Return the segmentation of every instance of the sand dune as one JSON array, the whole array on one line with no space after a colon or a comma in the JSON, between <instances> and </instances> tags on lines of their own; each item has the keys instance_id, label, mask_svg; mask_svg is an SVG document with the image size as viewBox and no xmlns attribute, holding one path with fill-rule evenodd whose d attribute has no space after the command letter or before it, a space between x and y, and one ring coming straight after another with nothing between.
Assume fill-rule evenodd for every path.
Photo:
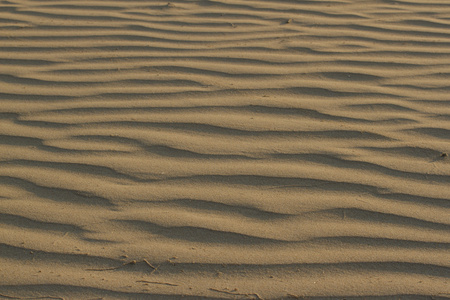
<instances>
[{"instance_id":1,"label":"sand dune","mask_svg":"<svg viewBox=\"0 0 450 300\"><path fill-rule=\"evenodd\" d=\"M450 98L450 7L448 0L290 1L237 0L225 1L77 1L9 0L0 4L0 298L52 297L56 299L161 299L259 299L340 297L374 299L397 299L401 296L417 299L443 299L450 296L450 208Z\"/></svg>"}]
</instances>

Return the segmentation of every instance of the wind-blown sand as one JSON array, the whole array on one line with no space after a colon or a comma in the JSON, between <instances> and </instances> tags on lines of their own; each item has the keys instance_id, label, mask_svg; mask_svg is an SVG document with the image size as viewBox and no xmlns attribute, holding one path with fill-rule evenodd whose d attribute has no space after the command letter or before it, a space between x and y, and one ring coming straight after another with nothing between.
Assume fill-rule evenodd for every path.
<instances>
[{"instance_id":1,"label":"wind-blown sand","mask_svg":"<svg viewBox=\"0 0 450 300\"><path fill-rule=\"evenodd\" d=\"M14 299L25 297L52 297L56 299L170 299L187 298L264 299L306 297L377 297L446 298L450 292L450 158L444 155L450 151L450 9L449 0L287 1L180 1L171 3L156 1L73 1L9 0L0 2L0 295Z\"/></svg>"}]
</instances>

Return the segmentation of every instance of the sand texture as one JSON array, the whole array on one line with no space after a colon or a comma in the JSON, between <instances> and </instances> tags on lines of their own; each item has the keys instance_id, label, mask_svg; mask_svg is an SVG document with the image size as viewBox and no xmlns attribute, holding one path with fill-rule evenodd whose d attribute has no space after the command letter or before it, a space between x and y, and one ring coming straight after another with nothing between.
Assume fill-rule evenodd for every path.
<instances>
[{"instance_id":1,"label":"sand texture","mask_svg":"<svg viewBox=\"0 0 450 300\"><path fill-rule=\"evenodd\" d=\"M446 0L191 0L170 2L135 0L0 0L0 299L180 299L255 299L361 297L368 299L442 299L450 296L450 181L450 141L450 1Z\"/></svg>"}]
</instances>

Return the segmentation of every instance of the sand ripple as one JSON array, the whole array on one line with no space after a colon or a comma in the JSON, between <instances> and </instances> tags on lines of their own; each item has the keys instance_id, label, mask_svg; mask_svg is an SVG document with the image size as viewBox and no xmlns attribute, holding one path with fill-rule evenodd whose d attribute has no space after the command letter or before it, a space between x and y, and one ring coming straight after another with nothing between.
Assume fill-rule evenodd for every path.
<instances>
[{"instance_id":1,"label":"sand ripple","mask_svg":"<svg viewBox=\"0 0 450 300\"><path fill-rule=\"evenodd\" d=\"M0 296L29 297L131 299L225 298L260 299L308 296L312 299L328 296L397 298L403 295L417 299L449 297L450 159L444 154L450 152L450 7L447 0L367 1L208 1L39 1L22 0L0 2Z\"/></svg>"}]
</instances>

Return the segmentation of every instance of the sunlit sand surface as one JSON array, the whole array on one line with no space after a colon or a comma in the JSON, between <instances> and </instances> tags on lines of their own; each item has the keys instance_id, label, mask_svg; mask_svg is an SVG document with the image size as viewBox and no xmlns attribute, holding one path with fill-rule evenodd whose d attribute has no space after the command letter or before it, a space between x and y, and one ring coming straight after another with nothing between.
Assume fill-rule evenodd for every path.
<instances>
[{"instance_id":1,"label":"sunlit sand surface","mask_svg":"<svg viewBox=\"0 0 450 300\"><path fill-rule=\"evenodd\" d=\"M55 299L197 299L261 299L338 297L376 299L449 297L450 227L450 15L449 0L361 1L232 1L90 1L9 0L0 2L0 295L9 299L48 297Z\"/></svg>"}]
</instances>

